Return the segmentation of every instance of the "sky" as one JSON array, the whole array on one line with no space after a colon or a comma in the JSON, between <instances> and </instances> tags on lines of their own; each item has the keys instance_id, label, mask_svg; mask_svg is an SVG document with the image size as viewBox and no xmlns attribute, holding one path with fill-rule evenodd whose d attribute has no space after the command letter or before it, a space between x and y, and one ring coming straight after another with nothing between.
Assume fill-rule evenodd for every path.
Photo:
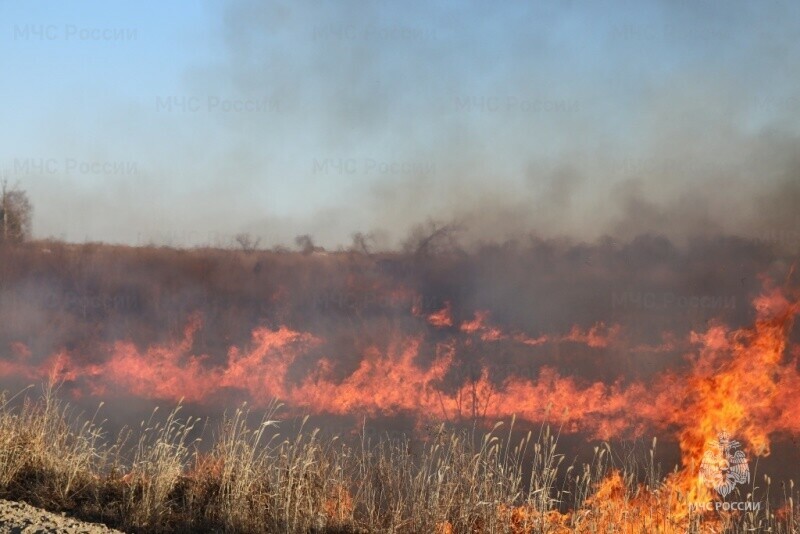
<instances>
[{"instance_id":1,"label":"sky","mask_svg":"<svg viewBox=\"0 0 800 534\"><path fill-rule=\"evenodd\" d=\"M414 1L365 0L109 2L0 1L0 91L5 105L0 106L0 174L27 191L34 206L33 232L37 238L183 246L227 244L242 231L262 239L262 245L293 245L296 235L308 234L325 247L347 246L352 232L371 232L379 246L396 247L414 226L426 221L457 222L473 240L513 238L531 233L590 240L606 234L626 238L651 231L679 238L708 233L799 237L797 140L800 111L800 4L789 1L654 0Z\"/></svg>"}]
</instances>

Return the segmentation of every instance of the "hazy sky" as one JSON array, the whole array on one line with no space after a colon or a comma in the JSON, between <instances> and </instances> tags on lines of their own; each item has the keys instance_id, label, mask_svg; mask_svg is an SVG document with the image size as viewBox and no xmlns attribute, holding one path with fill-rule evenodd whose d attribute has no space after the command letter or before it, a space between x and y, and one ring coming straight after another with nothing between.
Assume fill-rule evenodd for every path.
<instances>
[{"instance_id":1,"label":"hazy sky","mask_svg":"<svg viewBox=\"0 0 800 534\"><path fill-rule=\"evenodd\" d=\"M678 235L719 231L755 234L793 229L798 188L797 138L800 115L800 3L789 1L666 0L662 1L485 0L428 2L376 0L115 2L88 0L69 2L0 0L0 49L1 95L0 170L28 191L35 206L34 233L38 237L184 245L223 243L242 230L262 237L265 244L291 244L295 235L311 233L325 246L346 245L353 231L375 231L386 245L398 242L413 224L429 219L458 220L477 238L502 238L526 231L591 238L607 232L625 237L646 230Z\"/></svg>"}]
</instances>

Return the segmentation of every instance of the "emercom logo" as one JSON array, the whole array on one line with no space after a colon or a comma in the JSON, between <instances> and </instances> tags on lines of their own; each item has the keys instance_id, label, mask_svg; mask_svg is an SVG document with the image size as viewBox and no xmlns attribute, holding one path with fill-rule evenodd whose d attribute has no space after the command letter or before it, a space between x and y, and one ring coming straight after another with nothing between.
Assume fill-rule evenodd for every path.
<instances>
[{"instance_id":1,"label":"emercom logo","mask_svg":"<svg viewBox=\"0 0 800 534\"><path fill-rule=\"evenodd\" d=\"M724 499L738 484L747 484L750 480L750 472L745 453L738 449L740 445L739 441L730 440L728 433L723 430L718 436L718 441L708 441L700 467L700 481L707 487L715 489Z\"/></svg>"},{"instance_id":2,"label":"emercom logo","mask_svg":"<svg viewBox=\"0 0 800 534\"><path fill-rule=\"evenodd\" d=\"M736 486L750 483L750 471L746 455L743 450L738 450L741 445L738 441L731 440L727 431L723 431L718 434L718 440L708 441L700 467L699 482L709 489L713 489L724 499L733 491ZM720 501L720 502L690 503L690 511L736 510L749 511L756 511L761 509L761 503L749 501L734 502Z\"/></svg>"}]
</instances>

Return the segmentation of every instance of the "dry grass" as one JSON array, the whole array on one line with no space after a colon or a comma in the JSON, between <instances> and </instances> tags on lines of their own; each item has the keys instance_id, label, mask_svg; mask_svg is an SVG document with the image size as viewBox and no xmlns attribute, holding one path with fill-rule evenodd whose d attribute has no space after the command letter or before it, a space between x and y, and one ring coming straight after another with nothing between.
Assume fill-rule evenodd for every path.
<instances>
[{"instance_id":1,"label":"dry grass","mask_svg":"<svg viewBox=\"0 0 800 534\"><path fill-rule=\"evenodd\" d=\"M180 407L161 417L156 411L150 420L110 441L94 418L82 422L49 386L40 397L0 397L0 496L106 523L132 532L419 532L423 533L630 532L795 531L794 485L783 488L780 511L767 507L758 514L716 516L712 513L683 520L673 512L686 506L658 472L653 449L638 460L616 465L608 445L597 447L591 463L566 465L557 448L557 437L544 427L538 435L513 433L514 420L484 432L449 429L443 425L431 428L423 439L368 439L365 432L357 443L346 443L304 426L288 435L280 433L276 404L266 411L259 424L252 426L246 405L227 416L218 428L203 429L195 419L181 416ZM766 499L770 481L765 482L760 501ZM199 442L208 433L212 443Z\"/></svg>"}]
</instances>

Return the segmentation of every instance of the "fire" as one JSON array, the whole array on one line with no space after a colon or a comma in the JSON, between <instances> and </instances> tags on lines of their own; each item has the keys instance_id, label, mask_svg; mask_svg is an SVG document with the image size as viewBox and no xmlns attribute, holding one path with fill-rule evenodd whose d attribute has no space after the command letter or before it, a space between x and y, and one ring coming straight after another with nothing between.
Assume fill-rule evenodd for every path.
<instances>
[{"instance_id":1,"label":"fire","mask_svg":"<svg viewBox=\"0 0 800 534\"><path fill-rule=\"evenodd\" d=\"M349 490L340 484L336 484L330 491L330 497L325 502L323 506L323 511L327 519L336 522L343 522L352 515L354 508L353 499Z\"/></svg>"},{"instance_id":2,"label":"fire","mask_svg":"<svg viewBox=\"0 0 800 534\"><path fill-rule=\"evenodd\" d=\"M591 347L607 347L619 333L622 328L618 325L613 325L609 328L602 322L592 326L587 332L583 332L575 325L568 335L563 338L564 340L584 343Z\"/></svg>"},{"instance_id":3,"label":"fire","mask_svg":"<svg viewBox=\"0 0 800 534\"><path fill-rule=\"evenodd\" d=\"M61 380L84 385L91 394L101 396L119 388L139 397L201 403L230 389L245 392L256 404L265 404L277 396L291 406L319 413L416 414L420 417L453 419L476 411L487 418L502 418L513 414L534 422L554 417L570 430L586 432L603 440L626 434L641 436L650 431L677 428L687 465L701 457L705 443L723 428L747 442L755 454L768 454L770 432L798 432L800 424L789 416L800 379L795 367L798 351L788 355L787 338L799 304L790 302L777 288L769 288L754 301L757 317L754 328L730 331L723 324L713 324L704 332L692 332L688 341L693 350L686 356L688 371L669 371L656 376L649 382L588 383L565 375L550 367L541 367L535 379L512 375L497 385L485 368L454 389L444 384L454 370L460 345L501 341L527 346L567 341L593 348L614 347L624 333L619 325L597 324L585 330L575 326L569 332L531 337L519 332L505 332L490 323L487 311L476 312L473 319L461 323L450 339L436 341L431 355L423 331L417 335L393 334L380 345L368 345L363 351L358 366L345 376L334 377L334 355L325 355L326 339L285 326L254 329L248 346L230 346L225 362L215 365L208 355L192 353L193 339L202 328L200 316L191 317L180 340L141 349L129 342L116 342L108 347L109 357L100 363L83 363L73 354L63 350L35 365L27 347L17 342L12 348L13 358L3 361L0 374L35 379L55 374ZM293 365L313 352L322 354L300 381L289 379ZM426 317L435 327L454 325L449 306ZM666 343L674 347L677 341L665 335ZM643 351L641 344L630 350ZM656 345L651 351L666 350Z\"/></svg>"},{"instance_id":4,"label":"fire","mask_svg":"<svg viewBox=\"0 0 800 534\"><path fill-rule=\"evenodd\" d=\"M672 376L668 380L681 390L683 402L672 404L673 408L666 413L673 425L680 425L679 438L686 466L701 459L705 444L723 430L745 441L754 455L769 455L769 435L776 432L795 434L800 430L800 422L785 415L797 401L797 356L787 354L787 341L794 317L800 309L797 302L791 302L776 288L769 288L754 301L757 316L754 328L729 331L721 324L712 325L705 333L693 333L691 341L699 347L695 355L690 356L693 371L686 377ZM663 407L668 407L668 400L662 396Z\"/></svg>"},{"instance_id":5,"label":"fire","mask_svg":"<svg viewBox=\"0 0 800 534\"><path fill-rule=\"evenodd\" d=\"M713 499L711 491L698 483L697 471L707 443L723 429L744 442L748 456L769 455L771 434L800 435L800 420L792 416L800 388L800 374L797 366L800 350L787 341L800 304L766 280L763 293L754 299L755 322L752 327L733 330L718 322L682 341L667 332L658 346L627 346L628 351L657 353L688 346L683 369L660 372L647 381L587 382L542 365L536 377L509 376L499 384L486 369L458 381L458 352L464 346L485 348L488 355L499 341L525 347L565 342L582 344L591 349L624 350L625 331L620 325L599 323L586 328L575 326L567 332L531 336L492 325L488 311L475 311L472 319L458 322L449 303L434 313L423 314L415 303L410 315L440 332L432 344L423 328L411 335L396 329L383 341L365 346L357 365L346 373L335 371L335 354L328 353L324 337L285 326L256 328L247 346L231 346L224 361L216 364L209 355L192 353L193 340L202 327L200 316L191 317L180 340L141 349L129 341L110 344L104 361L85 363L65 349L36 364L24 343L13 343L10 359L0 362L0 375L39 379L54 375L83 392L101 397L119 389L140 397L202 403L232 390L244 393L256 404L265 405L276 397L298 410L321 414L414 415L419 419L504 418L514 414L523 420L558 422L566 432L581 432L598 439L674 432L681 448L683 469L665 479L661 501L644 491L629 496L619 473L613 474L596 488L593 505L599 524L633 521L647 531L666 532L679 527L667 521L691 521L685 502ZM521 508L501 510L511 525L524 525L532 511ZM294 365L306 366L301 379L291 379ZM560 525L565 518L551 515L545 520Z\"/></svg>"},{"instance_id":6,"label":"fire","mask_svg":"<svg viewBox=\"0 0 800 534\"><path fill-rule=\"evenodd\" d=\"M436 327L449 327L453 325L451 304L448 301L443 309L433 313L428 316L428 322L432 325Z\"/></svg>"},{"instance_id":7,"label":"fire","mask_svg":"<svg viewBox=\"0 0 800 534\"><path fill-rule=\"evenodd\" d=\"M460 327L461 331L470 334L478 334L483 341L495 341L506 337L499 328L487 325L488 312L484 311L477 311L473 320L462 323Z\"/></svg>"}]
</instances>

